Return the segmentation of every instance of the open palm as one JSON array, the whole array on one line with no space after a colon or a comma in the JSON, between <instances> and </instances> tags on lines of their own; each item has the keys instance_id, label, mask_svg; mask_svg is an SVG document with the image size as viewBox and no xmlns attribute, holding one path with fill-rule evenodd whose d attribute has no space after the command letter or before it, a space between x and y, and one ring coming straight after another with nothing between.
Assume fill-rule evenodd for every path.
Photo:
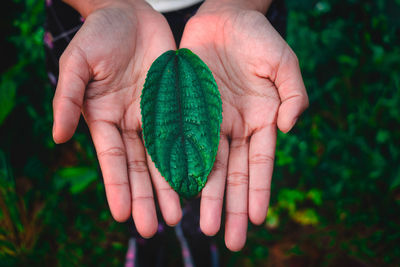
<instances>
[{"instance_id":1,"label":"open palm","mask_svg":"<svg viewBox=\"0 0 400 267\"><path fill-rule=\"evenodd\" d=\"M284 132L289 131L295 123L298 117L308 104L308 100L295 54L261 13L229 7L217 12L202 9L187 23L180 47L190 49L201 57L212 71L220 90L223 106L223 118L220 143L214 168L205 187L202 192L200 222L201 230L210 236L219 231L224 192L226 201L225 241L228 248L232 250L239 250L245 245L248 217L254 224L261 224L264 220L267 212L276 141L276 125Z\"/></svg>"},{"instance_id":2,"label":"open palm","mask_svg":"<svg viewBox=\"0 0 400 267\"><path fill-rule=\"evenodd\" d=\"M53 102L54 110L54 125L53 132L54 140L59 143L69 140L75 131L81 112L87 122L97 153L104 180L108 202L114 218L119 221L124 221L132 214L139 233L146 237L152 236L157 231L157 220L149 171L150 171L165 221L170 224L175 224L180 220L181 212L178 196L160 175L150 160L147 165L147 157L141 137L140 96L146 74L152 62L165 51L175 49L175 43L170 29L165 19L146 4L133 7L129 6L111 6L100 9L89 15L84 24L69 45L60 60L60 77Z\"/></svg>"}]
</instances>

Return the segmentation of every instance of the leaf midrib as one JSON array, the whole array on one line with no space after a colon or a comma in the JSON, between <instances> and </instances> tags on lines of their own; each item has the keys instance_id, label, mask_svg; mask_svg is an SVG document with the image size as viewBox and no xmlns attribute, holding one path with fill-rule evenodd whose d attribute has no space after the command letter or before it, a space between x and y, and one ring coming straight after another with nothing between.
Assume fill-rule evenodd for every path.
<instances>
[{"instance_id":1,"label":"leaf midrib","mask_svg":"<svg viewBox=\"0 0 400 267\"><path fill-rule=\"evenodd\" d=\"M183 111L181 103L181 95L180 80L179 75L180 77L179 61L179 57L176 53L174 57L174 62L177 72L176 70L175 77L175 91L177 98L178 105L179 119L179 123L180 127L179 128L182 146L183 152L184 162L187 164L182 164L185 168L186 176L189 177L187 162L187 154L184 137L185 138L184 132L183 117ZM182 187L182 184L184 180L183 178L180 182L180 187ZM189 188L187 188L188 190L189 192Z\"/></svg>"}]
</instances>

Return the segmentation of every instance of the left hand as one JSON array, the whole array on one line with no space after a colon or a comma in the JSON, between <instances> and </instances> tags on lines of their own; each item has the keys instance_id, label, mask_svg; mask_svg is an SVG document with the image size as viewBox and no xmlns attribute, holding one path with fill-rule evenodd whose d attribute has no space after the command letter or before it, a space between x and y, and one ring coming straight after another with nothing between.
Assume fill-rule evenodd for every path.
<instances>
[{"instance_id":1,"label":"left hand","mask_svg":"<svg viewBox=\"0 0 400 267\"><path fill-rule=\"evenodd\" d=\"M53 136L56 143L66 142L72 137L82 113L88 125L95 146L103 177L109 206L113 217L118 221L125 221L132 215L137 230L144 237L149 238L157 232L158 225L153 192L154 187L162 214L167 224L174 225L181 219L182 213L178 195L161 176L146 152L141 137L142 128L140 108L140 97L147 71L154 60L164 52L176 48L172 33L166 19L143 0L103 0L101 1L75 1L77 7L83 15L87 15L85 22L68 46L60 59L60 76L53 102L54 110L54 127ZM89 5L87 11L79 5ZM98 5L90 6L91 3L101 3Z\"/></svg>"},{"instance_id":2,"label":"left hand","mask_svg":"<svg viewBox=\"0 0 400 267\"><path fill-rule=\"evenodd\" d=\"M220 227L221 214L226 179L226 196L225 241L228 248L234 251L240 250L245 245L248 219L255 224L261 224L265 219L268 207L276 141L276 125L285 133L291 129L300 115L308 106L308 98L303 82L296 55L271 25L263 14L246 6L246 1L227 4L206 1L195 16L189 20L185 28L180 47L192 49L210 68L216 80L222 97L223 119L221 130L221 138L215 164L201 197L200 224L202 231L208 235L215 235Z\"/></svg>"}]
</instances>

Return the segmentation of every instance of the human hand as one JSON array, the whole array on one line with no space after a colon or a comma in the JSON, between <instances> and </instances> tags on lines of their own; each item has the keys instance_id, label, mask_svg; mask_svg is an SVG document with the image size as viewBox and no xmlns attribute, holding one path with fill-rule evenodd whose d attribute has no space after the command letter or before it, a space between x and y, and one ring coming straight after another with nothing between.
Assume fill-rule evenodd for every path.
<instances>
[{"instance_id":1,"label":"human hand","mask_svg":"<svg viewBox=\"0 0 400 267\"><path fill-rule=\"evenodd\" d=\"M167 22L162 15L155 11L142 0L132 1L100 1L99 9L91 6L84 24L64 52L60 60L60 76L53 102L54 114L53 136L56 143L63 143L71 138L77 126L81 111L87 123L96 149L103 176L108 201L112 215L118 221L125 221L132 214L138 232L145 237L151 237L157 230L158 224L155 209L150 172L160 205L160 209L167 224L173 225L179 222L182 215L178 196L161 176L145 151L141 137L140 95L147 72L152 62L165 51L177 48ZM87 3L87 1L75 1L76 5Z\"/></svg>"},{"instance_id":2,"label":"human hand","mask_svg":"<svg viewBox=\"0 0 400 267\"><path fill-rule=\"evenodd\" d=\"M276 125L285 133L291 129L300 115L308 105L308 98L302 79L297 59L293 51L275 30L262 13L252 10L246 1L206 1L195 16L189 20L185 28L180 47L190 49L206 62L213 73L221 93L223 110L223 120L221 128L221 139L214 167L202 192L200 214L200 227L206 235L215 235L220 227L221 214L226 179L226 194L225 241L228 248L234 251L240 250L245 245L248 218L255 224L261 224L265 219L268 207L276 140Z\"/></svg>"}]
</instances>

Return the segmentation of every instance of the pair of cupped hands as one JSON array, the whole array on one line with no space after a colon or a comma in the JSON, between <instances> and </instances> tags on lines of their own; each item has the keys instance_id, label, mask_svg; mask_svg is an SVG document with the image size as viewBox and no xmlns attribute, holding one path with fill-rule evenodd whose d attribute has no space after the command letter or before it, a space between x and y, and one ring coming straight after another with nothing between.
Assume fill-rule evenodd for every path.
<instances>
[{"instance_id":1,"label":"pair of cupped hands","mask_svg":"<svg viewBox=\"0 0 400 267\"><path fill-rule=\"evenodd\" d=\"M206 0L185 27L180 47L190 49L206 63L214 75L222 98L223 118L220 141L214 167L201 194L200 219L201 230L207 235L214 235L220 230L222 209L225 195L225 241L228 249L238 251L245 245L248 221L258 225L264 222L268 208L275 150L277 128L286 133L291 129L300 115L308 105L308 99L295 54L263 15L272 1L248 0ZM165 18L142 0L118 0L76 1L69 0L70 4L86 18L84 24L72 40L60 59L60 75L53 103L54 113L53 137L56 143L65 142L71 138L77 126L81 112L88 125L95 147L103 176L109 207L116 221L125 221L132 215L138 232L144 237L151 237L156 233L158 226L153 189L156 194L163 218L168 225L176 225L183 215L178 194L173 190L160 174L145 149L141 133L140 97L147 71L154 60L167 50L173 50L177 48L170 28Z\"/></svg>"}]
</instances>

